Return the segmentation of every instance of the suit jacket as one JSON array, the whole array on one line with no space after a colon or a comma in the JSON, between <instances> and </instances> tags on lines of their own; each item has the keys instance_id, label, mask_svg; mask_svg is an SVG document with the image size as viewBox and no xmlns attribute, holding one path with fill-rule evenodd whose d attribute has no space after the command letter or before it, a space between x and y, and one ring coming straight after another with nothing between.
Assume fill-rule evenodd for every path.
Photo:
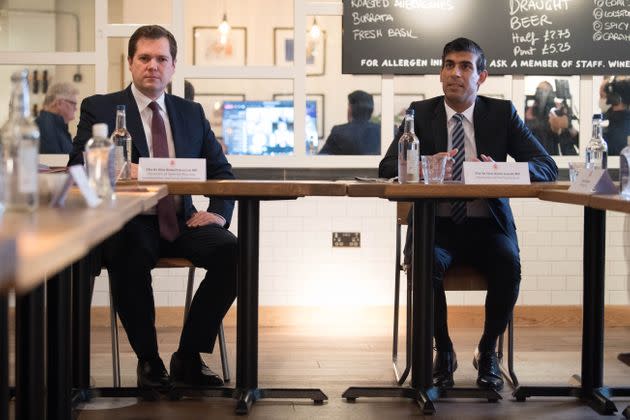
<instances>
[{"instance_id":1,"label":"suit jacket","mask_svg":"<svg viewBox=\"0 0 630 420\"><path fill-rule=\"evenodd\" d=\"M62 116L57 114L46 111L41 111L35 121L39 128L40 132L40 154L70 154L73 149L72 139L68 130L68 126L65 122Z\"/></svg>"},{"instance_id":2,"label":"suit jacket","mask_svg":"<svg viewBox=\"0 0 630 420\"><path fill-rule=\"evenodd\" d=\"M170 123L177 158L206 158L207 179L234 179L231 167L213 133L200 104L173 95L165 94L165 103ZM94 95L83 100L81 106L81 114L74 143L74 148L68 165L83 163L83 152L86 142L92 137L92 126L96 123L107 123L110 134L115 128L116 105L125 105L127 128L132 137L132 162L138 163L140 157L149 157L149 149L138 108L129 85L125 90L105 95ZM207 211L221 215L226 221L226 228L230 223L235 201L211 197ZM190 194L182 196L184 212L183 216L186 221L195 211Z\"/></svg>"},{"instance_id":3,"label":"suit jacket","mask_svg":"<svg viewBox=\"0 0 630 420\"><path fill-rule=\"evenodd\" d=\"M353 121L346 124L334 126L323 147L319 154L350 155L378 155L381 153L380 140L380 125L366 120L364 121Z\"/></svg>"},{"instance_id":4,"label":"suit jacket","mask_svg":"<svg viewBox=\"0 0 630 420\"><path fill-rule=\"evenodd\" d=\"M478 96L476 100L473 114L476 148L479 155L484 154L491 157L496 161L506 161L508 154L519 162L529 162L530 181L554 181L557 176L557 167L554 161L519 117L513 105L510 101ZM447 151L448 139L444 98L440 96L426 100L414 102L409 106L415 110L415 132L420 141L420 153L425 156ZM516 244L517 240L513 215L507 198L487 199L492 218ZM379 166L379 176L390 178L397 175L397 143L404 130L403 123Z\"/></svg>"}]
</instances>

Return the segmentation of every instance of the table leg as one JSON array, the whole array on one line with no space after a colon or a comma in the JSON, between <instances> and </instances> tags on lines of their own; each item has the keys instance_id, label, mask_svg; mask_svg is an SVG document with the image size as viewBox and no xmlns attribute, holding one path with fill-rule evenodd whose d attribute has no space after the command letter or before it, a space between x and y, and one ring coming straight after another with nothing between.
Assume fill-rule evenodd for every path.
<instances>
[{"instance_id":1,"label":"table leg","mask_svg":"<svg viewBox=\"0 0 630 420\"><path fill-rule=\"evenodd\" d=\"M44 285L42 284L25 295L17 296L16 301L16 391L15 418L22 420L40 420L45 418L46 400L44 371L45 367L44 336Z\"/></svg>"},{"instance_id":2,"label":"table leg","mask_svg":"<svg viewBox=\"0 0 630 420\"><path fill-rule=\"evenodd\" d=\"M245 414L249 412L253 403L260 399L267 398L312 399L317 405L328 398L320 389L258 389L258 309L259 275L259 226L260 200L253 198L239 199L238 210L239 266L237 320L237 344L236 389L235 396L237 400L236 414Z\"/></svg>"},{"instance_id":3,"label":"table leg","mask_svg":"<svg viewBox=\"0 0 630 420\"><path fill-rule=\"evenodd\" d=\"M8 343L9 339L8 330L8 299L7 294L1 294L0 297L0 420L8 420L9 412L9 374L8 351Z\"/></svg>"},{"instance_id":4,"label":"table leg","mask_svg":"<svg viewBox=\"0 0 630 420\"><path fill-rule=\"evenodd\" d=\"M349 401L354 401L360 397L398 397L416 400L424 414L435 414L435 408L433 402L439 398L481 398L490 401L498 401L502 397L495 391L476 388L462 388L440 389L434 387L432 382L433 334L433 287L432 280L434 243L435 239L435 222L436 200L415 200L413 210L413 246L412 283L412 329L411 388L371 387L350 387L343 393L342 397Z\"/></svg>"},{"instance_id":5,"label":"table leg","mask_svg":"<svg viewBox=\"0 0 630 420\"><path fill-rule=\"evenodd\" d=\"M71 291L72 269L69 267L49 280L46 284L47 312L47 342L48 357L47 361L48 383L48 403L47 408L49 418L56 418L60 419L71 418L72 408L71 400L72 378L71 369L72 361L71 346Z\"/></svg>"},{"instance_id":6,"label":"table leg","mask_svg":"<svg viewBox=\"0 0 630 420\"><path fill-rule=\"evenodd\" d=\"M537 396L549 397L554 396L567 396L579 398L601 414L613 414L617 410L611 399L612 396L624 396L630 394L630 388L608 388L603 386L604 309L605 299L605 211L591 208L585 206L584 215L583 274L584 278L583 305L583 325L580 387L520 387L513 393L518 401L525 401L526 397Z\"/></svg>"}]
</instances>

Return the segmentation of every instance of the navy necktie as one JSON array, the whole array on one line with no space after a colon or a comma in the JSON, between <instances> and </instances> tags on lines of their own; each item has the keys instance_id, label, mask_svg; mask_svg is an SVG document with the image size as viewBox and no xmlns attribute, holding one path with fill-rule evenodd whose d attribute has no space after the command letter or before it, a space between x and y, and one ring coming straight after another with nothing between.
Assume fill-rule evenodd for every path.
<instances>
[{"instance_id":1,"label":"navy necktie","mask_svg":"<svg viewBox=\"0 0 630 420\"><path fill-rule=\"evenodd\" d=\"M159 226L160 236L168 241L173 241L179 234L179 229L176 214L176 210L174 200L172 195L168 195L157 202L157 213ZM150 102L149 107L152 111L151 129L153 157L158 158L168 158L169 156L165 125L160 113L158 104L155 102Z\"/></svg>"},{"instance_id":2,"label":"navy necktie","mask_svg":"<svg viewBox=\"0 0 630 420\"><path fill-rule=\"evenodd\" d=\"M452 180L460 181L462 177L463 165L465 158L465 134L463 128L463 114L457 113L452 117L455 122L452 132L452 148L457 148L458 152L454 157ZM451 219L457 224L464 222L467 216L466 211L466 201L451 201Z\"/></svg>"}]
</instances>

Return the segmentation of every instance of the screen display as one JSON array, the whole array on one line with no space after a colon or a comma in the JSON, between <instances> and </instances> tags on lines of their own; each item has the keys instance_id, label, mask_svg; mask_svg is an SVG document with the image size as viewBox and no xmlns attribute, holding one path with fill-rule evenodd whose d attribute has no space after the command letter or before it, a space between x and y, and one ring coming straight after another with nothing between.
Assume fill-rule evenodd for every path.
<instances>
[{"instance_id":1,"label":"screen display","mask_svg":"<svg viewBox=\"0 0 630 420\"><path fill-rule=\"evenodd\" d=\"M227 148L227 154L238 155L289 155L294 153L294 114L293 101L287 100L285 101L227 101L223 103L223 112L222 129L223 139ZM315 101L307 100L306 105L306 145L307 155L316 153L318 144L317 121L317 109Z\"/></svg>"}]
</instances>

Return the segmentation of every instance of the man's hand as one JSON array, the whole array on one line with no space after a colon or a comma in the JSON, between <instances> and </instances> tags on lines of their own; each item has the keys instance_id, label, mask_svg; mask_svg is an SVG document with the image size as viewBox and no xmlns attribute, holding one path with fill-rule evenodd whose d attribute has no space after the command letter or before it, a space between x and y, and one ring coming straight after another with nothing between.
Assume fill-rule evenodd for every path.
<instances>
[{"instance_id":1,"label":"man's hand","mask_svg":"<svg viewBox=\"0 0 630 420\"><path fill-rule=\"evenodd\" d=\"M558 116L552 111L548 114L549 120L550 129L557 135L561 134L562 130L568 128L569 122L567 115Z\"/></svg>"},{"instance_id":2,"label":"man's hand","mask_svg":"<svg viewBox=\"0 0 630 420\"><path fill-rule=\"evenodd\" d=\"M435 156L444 157L448 157L447 161L446 162L445 174L444 179L446 180L450 180L452 179L453 171L453 166L454 162L453 157L457 154L458 150L457 148L454 148L447 152L442 152L435 154Z\"/></svg>"},{"instance_id":3,"label":"man's hand","mask_svg":"<svg viewBox=\"0 0 630 420\"><path fill-rule=\"evenodd\" d=\"M131 179L137 179L138 177L138 169L139 165L135 163L131 163L131 168L130 175Z\"/></svg>"},{"instance_id":4,"label":"man's hand","mask_svg":"<svg viewBox=\"0 0 630 420\"><path fill-rule=\"evenodd\" d=\"M209 225L214 224L218 225L222 227L225 226L225 219L219 215L212 213L204 211L198 211L191 216L185 224L189 227L197 227Z\"/></svg>"},{"instance_id":5,"label":"man's hand","mask_svg":"<svg viewBox=\"0 0 630 420\"><path fill-rule=\"evenodd\" d=\"M478 162L494 162L494 160L490 157L486 155L482 154L480 155L481 159L480 161L478 158L474 158L473 161Z\"/></svg>"}]
</instances>

